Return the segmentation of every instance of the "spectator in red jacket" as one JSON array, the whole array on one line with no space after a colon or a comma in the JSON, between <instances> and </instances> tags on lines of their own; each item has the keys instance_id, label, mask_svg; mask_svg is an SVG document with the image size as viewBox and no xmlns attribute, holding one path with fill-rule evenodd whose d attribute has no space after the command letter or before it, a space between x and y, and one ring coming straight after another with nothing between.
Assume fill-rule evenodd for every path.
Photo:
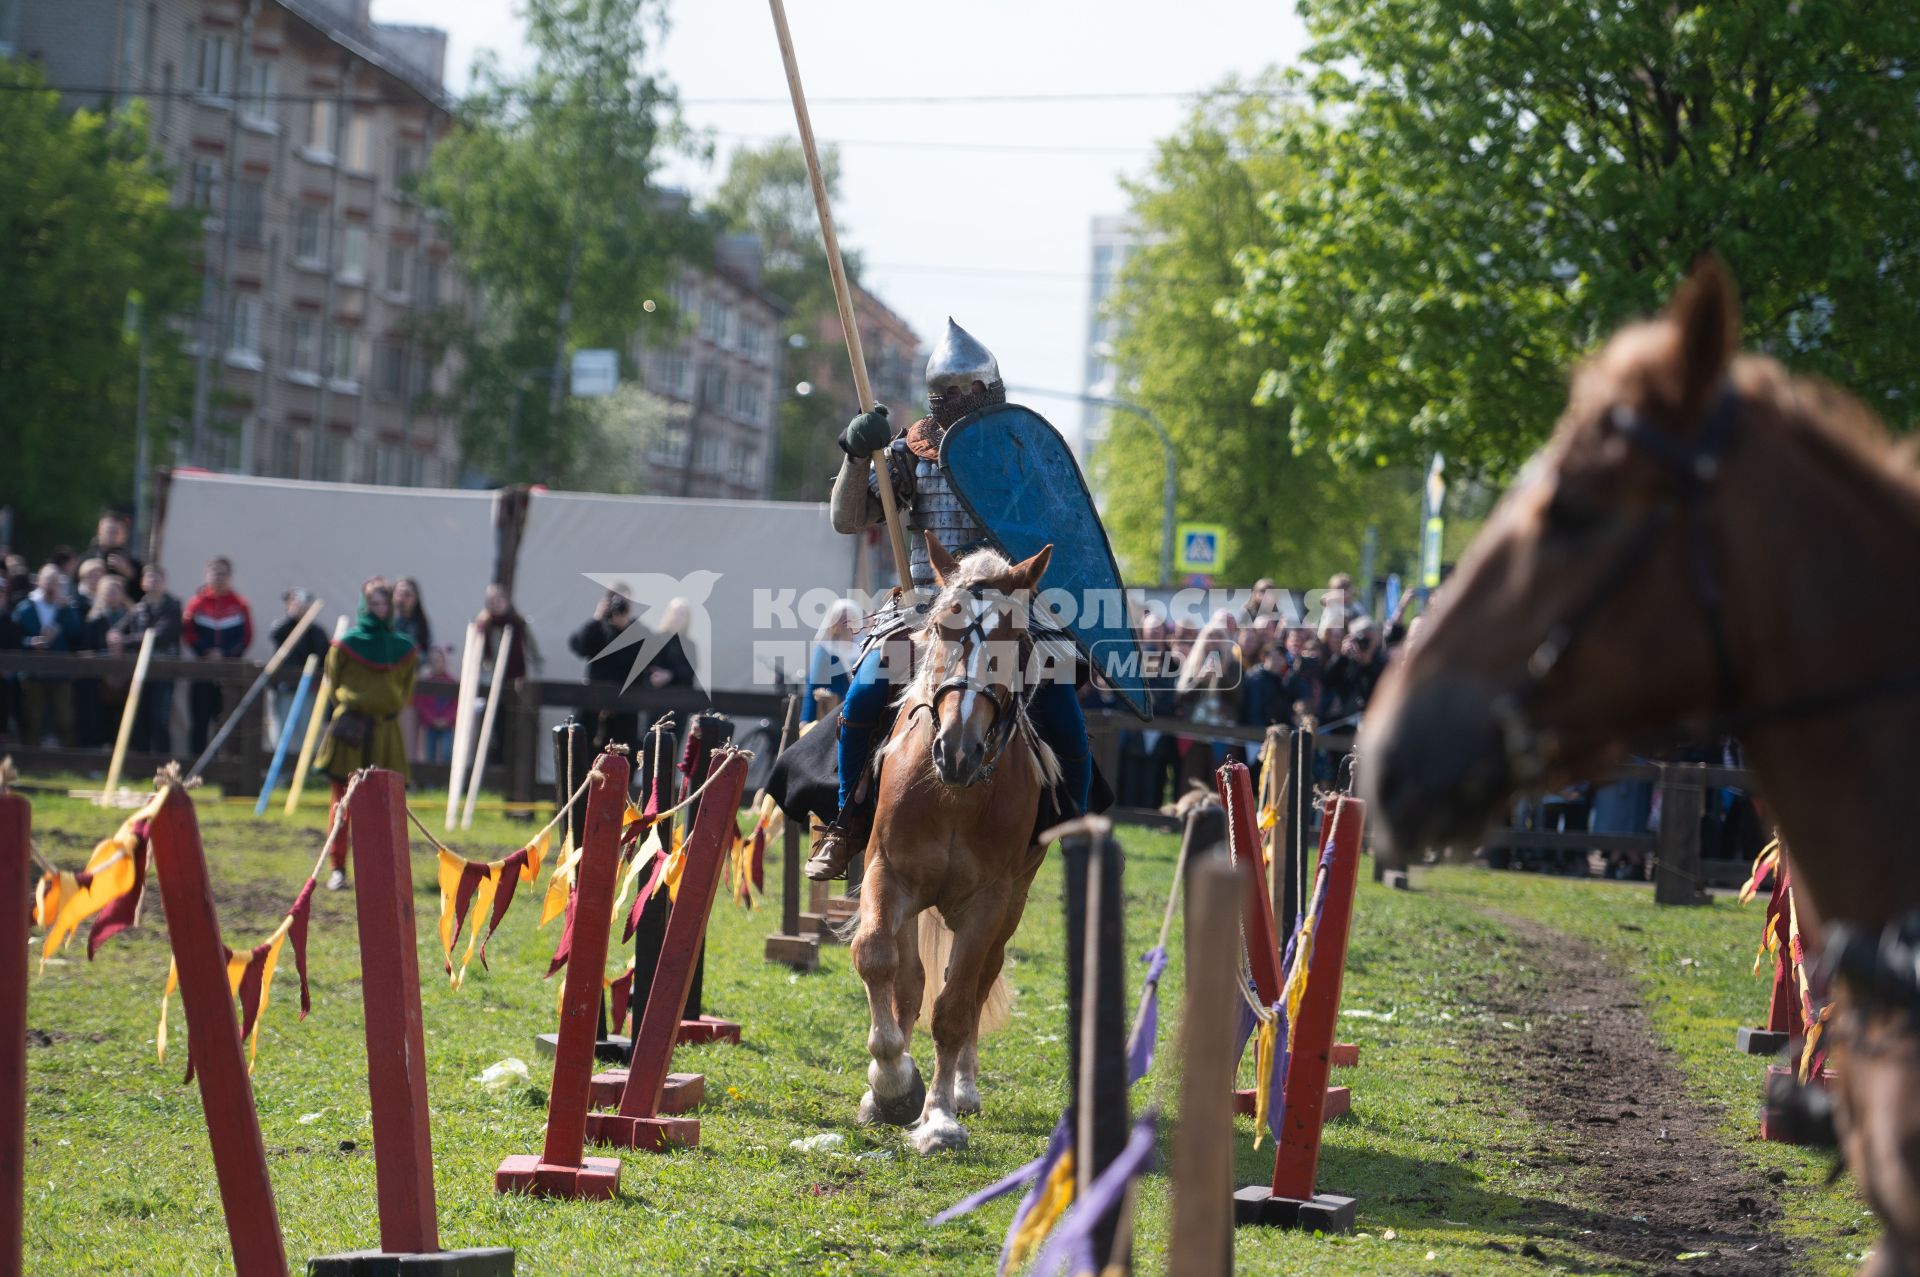
<instances>
[{"instance_id":1,"label":"spectator in red jacket","mask_svg":"<svg viewBox=\"0 0 1920 1277\"><path fill-rule=\"evenodd\" d=\"M205 583L184 606L182 638L189 650L202 660L237 660L244 655L252 640L252 625L249 604L231 588L232 563L222 555L208 562ZM197 681L190 686L190 750L195 759L204 750L211 734L210 728L222 709L222 690L219 684Z\"/></svg>"}]
</instances>

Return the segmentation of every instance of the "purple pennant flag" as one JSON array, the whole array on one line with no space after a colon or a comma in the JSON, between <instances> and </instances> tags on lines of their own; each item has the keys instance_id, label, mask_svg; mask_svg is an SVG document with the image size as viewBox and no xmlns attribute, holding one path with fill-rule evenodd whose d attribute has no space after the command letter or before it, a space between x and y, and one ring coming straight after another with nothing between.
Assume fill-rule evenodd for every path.
<instances>
[{"instance_id":1,"label":"purple pennant flag","mask_svg":"<svg viewBox=\"0 0 1920 1277\"><path fill-rule=\"evenodd\" d=\"M1039 1158L1020 1167L992 1185L973 1194L943 1211L928 1221L930 1226L945 1224L971 1213L980 1207L1028 1184L1045 1169L1050 1170L1054 1155L1054 1143L1050 1142L1047 1152ZM1055 1136L1065 1129L1065 1117L1056 1129Z\"/></svg>"},{"instance_id":2,"label":"purple pennant flag","mask_svg":"<svg viewBox=\"0 0 1920 1277\"><path fill-rule=\"evenodd\" d=\"M1290 1060L1288 1045L1289 1025L1284 999L1275 1003L1272 1010L1277 1021L1274 1062L1271 1077L1262 1081L1268 1088L1267 1126L1277 1145L1282 1139L1282 1134L1285 1103L1285 1083Z\"/></svg>"},{"instance_id":3,"label":"purple pennant flag","mask_svg":"<svg viewBox=\"0 0 1920 1277\"><path fill-rule=\"evenodd\" d=\"M1103 1266L1092 1250L1092 1232L1119 1209L1133 1180L1150 1168L1156 1142L1157 1114L1149 1113L1136 1124L1124 1150L1089 1186L1085 1197L1070 1206L1037 1257L1029 1277L1053 1277L1056 1273L1071 1277L1100 1272Z\"/></svg>"},{"instance_id":4,"label":"purple pennant flag","mask_svg":"<svg viewBox=\"0 0 1920 1277\"><path fill-rule=\"evenodd\" d=\"M1149 966L1145 981L1147 992L1142 1004L1139 1020L1135 1024L1128 1049L1128 1084L1134 1084L1149 1071L1153 1061L1157 1036L1157 1005L1158 985L1169 964L1167 950L1157 946L1140 959Z\"/></svg>"}]
</instances>

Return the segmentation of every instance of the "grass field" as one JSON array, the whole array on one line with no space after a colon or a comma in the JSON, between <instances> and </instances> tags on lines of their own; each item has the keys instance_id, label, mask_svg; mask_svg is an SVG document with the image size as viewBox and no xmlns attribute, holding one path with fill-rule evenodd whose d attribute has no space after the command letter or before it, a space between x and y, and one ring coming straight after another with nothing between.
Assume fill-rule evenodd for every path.
<instances>
[{"instance_id":1,"label":"grass field","mask_svg":"<svg viewBox=\"0 0 1920 1277\"><path fill-rule=\"evenodd\" d=\"M745 1045L680 1050L675 1067L706 1073L701 1147L667 1156L628 1154L617 1203L571 1204L495 1196L490 1174L503 1156L539 1148L548 1078L532 1037L553 1023L558 984L541 979L559 926L535 932L539 892L526 889L461 991L441 979L433 861L416 849L416 883L442 1244L515 1246L521 1273L970 1273L990 1271L1013 1205L1005 1200L954 1226L927 1228L927 1217L1039 1152L1066 1097L1062 931L1058 865L1043 869L1008 969L1020 998L1012 1026L982 1048L984 1115L972 1120L969 1150L928 1161L911 1154L898 1131L860 1129L851 1119L864 1082L864 998L844 948L826 949L819 974L797 977L760 959L776 915L717 904L706 976L707 1009L743 1023ZM1588 1203L1519 1161L1471 1154L1527 1138L1489 1089L1481 989L1510 962L1509 938L1487 907L1549 925L1595 944L1634 976L1700 1103L1720 1106L1724 1140L1778 1179L1787 1234L1803 1247L1805 1272L1848 1273L1874 1234L1846 1179L1825 1188L1826 1157L1755 1140L1760 1063L1731 1053L1733 1027L1763 1015L1767 987L1748 973L1760 913L1723 902L1691 911L1656 910L1646 889L1462 869L1419 871L1413 893L1361 888L1340 1035L1361 1045L1352 1117L1329 1127L1320 1184L1360 1197L1360 1232L1342 1240L1240 1230L1238 1271L1343 1273L1621 1272L1550 1220ZM176 999L169 1061L156 1064L152 1042L168 951L153 892L148 923L86 962L82 942L32 980L26 1271L194 1275L231 1271L196 1088L181 1085L183 1020ZM291 1261L377 1242L352 897L321 892L311 933L314 1014L298 1023L291 964L284 964L264 1026L254 1087ZM199 806L224 929L234 948L265 938L320 847L320 810L271 823L204 795ZM1151 945L1176 851L1172 838L1126 830L1130 951ZM36 795L38 844L56 863L75 868L115 818L74 801ZM1161 1059L1135 1103L1172 1106L1181 971L1176 960L1164 988ZM1141 1191L1139 1271L1162 1271L1169 1193L1163 1166ZM457 847L474 859L504 855L529 828L487 815ZM533 1083L496 1096L472 1079L506 1056L528 1061ZM1255 1152L1244 1120L1236 1176L1243 1184L1269 1178L1270 1151ZM789 1142L827 1130L846 1135L844 1155L802 1155Z\"/></svg>"}]
</instances>

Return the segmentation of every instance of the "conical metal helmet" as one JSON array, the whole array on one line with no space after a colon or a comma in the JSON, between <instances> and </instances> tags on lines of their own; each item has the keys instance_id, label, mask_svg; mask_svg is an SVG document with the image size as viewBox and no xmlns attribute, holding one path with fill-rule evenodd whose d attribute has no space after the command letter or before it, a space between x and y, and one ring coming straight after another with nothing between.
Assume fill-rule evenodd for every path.
<instances>
[{"instance_id":1,"label":"conical metal helmet","mask_svg":"<svg viewBox=\"0 0 1920 1277\"><path fill-rule=\"evenodd\" d=\"M1001 380L996 358L986 347L949 317L946 330L930 355L925 372L926 389L931 400L936 403L953 396L963 396L971 393L974 383L979 382L983 387L992 388Z\"/></svg>"}]
</instances>

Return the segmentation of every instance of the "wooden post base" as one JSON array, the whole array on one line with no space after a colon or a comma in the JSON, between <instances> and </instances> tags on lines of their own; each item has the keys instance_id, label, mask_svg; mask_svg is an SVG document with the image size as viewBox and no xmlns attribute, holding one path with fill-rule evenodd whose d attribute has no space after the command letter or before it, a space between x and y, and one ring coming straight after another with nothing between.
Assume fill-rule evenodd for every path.
<instances>
[{"instance_id":1,"label":"wooden post base","mask_svg":"<svg viewBox=\"0 0 1920 1277\"><path fill-rule=\"evenodd\" d=\"M819 936L811 934L793 934L775 933L766 938L764 956L766 962L783 964L802 972L817 971L819 964Z\"/></svg>"},{"instance_id":2,"label":"wooden post base","mask_svg":"<svg viewBox=\"0 0 1920 1277\"><path fill-rule=\"evenodd\" d=\"M1803 1087L1798 1083L1796 1069L1786 1065L1768 1065L1766 1076L1760 1133L1763 1140L1806 1146L1832 1148L1838 1144L1833 1115L1830 1088L1835 1076L1832 1070L1823 1070L1816 1080Z\"/></svg>"},{"instance_id":3,"label":"wooden post base","mask_svg":"<svg viewBox=\"0 0 1920 1277\"><path fill-rule=\"evenodd\" d=\"M616 1113L590 1113L587 1124L587 1138L592 1144L652 1152L668 1152L674 1149L698 1147L700 1140L700 1123L698 1119L672 1116L646 1117L629 1117Z\"/></svg>"},{"instance_id":4,"label":"wooden post base","mask_svg":"<svg viewBox=\"0 0 1920 1277\"><path fill-rule=\"evenodd\" d=\"M1251 1185L1234 1193L1234 1216L1236 1225L1253 1225L1334 1234L1351 1233L1355 1228L1356 1198L1317 1193L1310 1201L1275 1197L1267 1185Z\"/></svg>"},{"instance_id":5,"label":"wooden post base","mask_svg":"<svg viewBox=\"0 0 1920 1277\"><path fill-rule=\"evenodd\" d=\"M1336 1042L1332 1046L1329 1057L1329 1062L1332 1067L1339 1068L1357 1067L1359 1060L1359 1049L1357 1044Z\"/></svg>"},{"instance_id":6,"label":"wooden post base","mask_svg":"<svg viewBox=\"0 0 1920 1277\"><path fill-rule=\"evenodd\" d=\"M496 1193L523 1193L535 1196L578 1199L609 1200L618 1195L621 1164L617 1158L585 1156L580 1166L567 1166L542 1162L537 1154L508 1156L501 1164L494 1176Z\"/></svg>"},{"instance_id":7,"label":"wooden post base","mask_svg":"<svg viewBox=\"0 0 1920 1277\"><path fill-rule=\"evenodd\" d=\"M834 931L827 914L823 912L801 913L799 923L802 933L813 936L823 945L845 944Z\"/></svg>"},{"instance_id":8,"label":"wooden post base","mask_svg":"<svg viewBox=\"0 0 1920 1277\"><path fill-rule=\"evenodd\" d=\"M1771 1056L1779 1054L1786 1049L1790 1035L1785 1032L1748 1027L1740 1027L1736 1033L1736 1050L1743 1054L1759 1056Z\"/></svg>"},{"instance_id":9,"label":"wooden post base","mask_svg":"<svg viewBox=\"0 0 1920 1277\"><path fill-rule=\"evenodd\" d=\"M704 1076L700 1074L674 1073L667 1076L660 1104L660 1112L665 1115L684 1114L700 1106L704 1099ZM621 1068L595 1073L591 1080L590 1104L595 1109L616 1109L622 1098L629 1075L629 1069Z\"/></svg>"},{"instance_id":10,"label":"wooden post base","mask_svg":"<svg viewBox=\"0 0 1920 1277\"><path fill-rule=\"evenodd\" d=\"M1329 1121L1349 1115L1351 1109L1351 1091L1347 1086L1328 1086L1326 1090L1326 1097L1322 1117L1322 1121ZM1235 1090L1233 1100L1233 1111L1236 1115L1251 1117L1257 1113L1255 1090L1249 1088Z\"/></svg>"},{"instance_id":11,"label":"wooden post base","mask_svg":"<svg viewBox=\"0 0 1920 1277\"><path fill-rule=\"evenodd\" d=\"M360 1251L310 1258L306 1268L307 1277L514 1277L515 1252L510 1248L480 1248L464 1250L413 1254L373 1251Z\"/></svg>"},{"instance_id":12,"label":"wooden post base","mask_svg":"<svg viewBox=\"0 0 1920 1277\"><path fill-rule=\"evenodd\" d=\"M738 1024L713 1016L703 1015L695 1019L681 1019L676 1039L676 1045L698 1045L712 1043L738 1045L741 1040L741 1029Z\"/></svg>"},{"instance_id":13,"label":"wooden post base","mask_svg":"<svg viewBox=\"0 0 1920 1277\"><path fill-rule=\"evenodd\" d=\"M846 897L829 897L825 903L824 916L832 927L841 928L851 924L859 913L859 901Z\"/></svg>"},{"instance_id":14,"label":"wooden post base","mask_svg":"<svg viewBox=\"0 0 1920 1277\"><path fill-rule=\"evenodd\" d=\"M597 1062L624 1065L629 1062L631 1054L631 1039L623 1035L610 1035L596 1040L593 1056ZM542 1033L537 1035L536 1048L541 1055L552 1057L556 1052L559 1034L555 1033Z\"/></svg>"}]
</instances>

